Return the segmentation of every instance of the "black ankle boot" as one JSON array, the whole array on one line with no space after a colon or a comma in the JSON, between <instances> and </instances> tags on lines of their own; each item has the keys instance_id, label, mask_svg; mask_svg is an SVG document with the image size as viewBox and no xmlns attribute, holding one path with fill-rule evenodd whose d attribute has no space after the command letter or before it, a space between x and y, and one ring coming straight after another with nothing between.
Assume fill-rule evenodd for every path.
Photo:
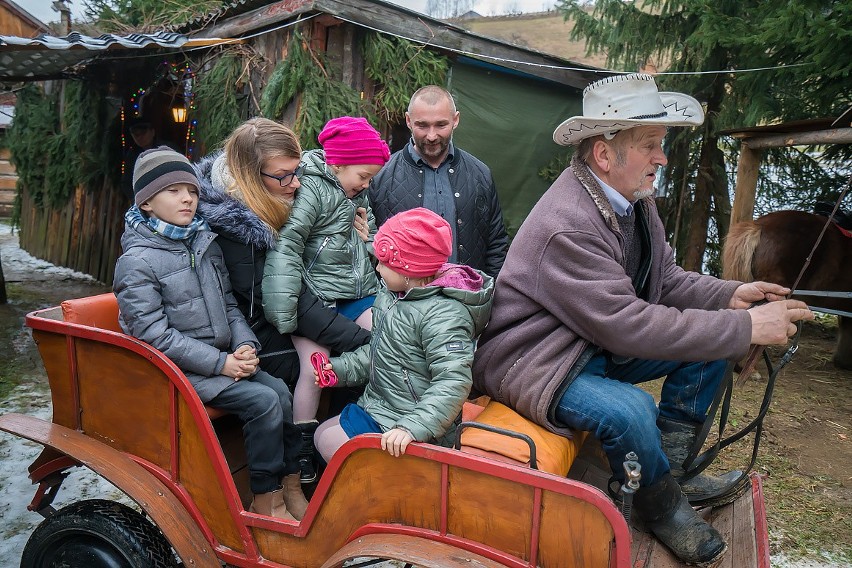
<instances>
[{"instance_id":1,"label":"black ankle boot","mask_svg":"<svg viewBox=\"0 0 852 568\"><path fill-rule=\"evenodd\" d=\"M669 461L671 474L680 485L689 502L693 504L710 505L720 505L731 502L741 495L748 486L747 479L738 469L719 476L704 474L699 474L685 481L681 480L684 474L682 466L690 451L699 433L701 424L658 417L657 425L661 433L661 446Z\"/></svg>"},{"instance_id":2,"label":"black ankle boot","mask_svg":"<svg viewBox=\"0 0 852 568\"><path fill-rule=\"evenodd\" d=\"M314 420L312 421L297 423L296 426L300 429L302 437L302 447L298 455L298 459L300 467L300 482L303 484L309 484L314 482L317 478L314 456L315 449L314 442L314 434L318 426L318 421Z\"/></svg>"},{"instance_id":3,"label":"black ankle boot","mask_svg":"<svg viewBox=\"0 0 852 568\"><path fill-rule=\"evenodd\" d=\"M706 567L711 566L722 557L727 548L726 543L717 530L703 520L689 504L679 485L670 474L666 474L663 478L652 486L640 488L634 496L633 506L638 516L649 530L680 559L688 564Z\"/></svg>"}]
</instances>

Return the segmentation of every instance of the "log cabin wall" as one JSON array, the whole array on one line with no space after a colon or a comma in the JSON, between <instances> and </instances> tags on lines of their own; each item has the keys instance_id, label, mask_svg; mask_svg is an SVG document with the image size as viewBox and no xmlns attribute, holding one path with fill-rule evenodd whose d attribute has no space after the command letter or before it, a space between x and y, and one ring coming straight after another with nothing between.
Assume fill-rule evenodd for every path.
<instances>
[{"instance_id":1,"label":"log cabin wall","mask_svg":"<svg viewBox=\"0 0 852 568\"><path fill-rule=\"evenodd\" d=\"M100 282L111 284L116 260L120 253L120 239L124 226L124 213L129 205L127 199L106 182L100 191L88 191L78 186L68 201L61 209L38 208L24 189L22 196L19 239L22 248L34 257L93 276Z\"/></svg>"}]
</instances>

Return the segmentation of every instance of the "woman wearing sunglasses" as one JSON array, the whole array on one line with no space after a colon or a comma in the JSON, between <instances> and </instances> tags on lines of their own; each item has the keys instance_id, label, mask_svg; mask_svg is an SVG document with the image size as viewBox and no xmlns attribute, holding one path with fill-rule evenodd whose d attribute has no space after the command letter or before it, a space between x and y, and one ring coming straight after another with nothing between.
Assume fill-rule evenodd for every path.
<instances>
[{"instance_id":1,"label":"woman wearing sunglasses","mask_svg":"<svg viewBox=\"0 0 852 568\"><path fill-rule=\"evenodd\" d=\"M224 151L208 156L195 166L201 183L198 212L218 235L217 242L222 249L236 299L240 308L261 343L260 366L266 372L285 381L292 390L300 373L300 362L290 332L282 333L264 317L262 287L266 257L279 240L279 234L290 218L296 196L301 190L299 175L305 170L301 160L301 149L297 136L285 125L263 118L252 118L236 128L225 142ZM368 342L371 334L324 303L309 289L301 284L296 293L295 305L297 324L291 333L338 353L352 350ZM299 427L311 443L304 446L298 460L305 468L312 468L312 433L309 425ZM350 228L354 230L354 222L349 220Z\"/></svg>"}]
</instances>

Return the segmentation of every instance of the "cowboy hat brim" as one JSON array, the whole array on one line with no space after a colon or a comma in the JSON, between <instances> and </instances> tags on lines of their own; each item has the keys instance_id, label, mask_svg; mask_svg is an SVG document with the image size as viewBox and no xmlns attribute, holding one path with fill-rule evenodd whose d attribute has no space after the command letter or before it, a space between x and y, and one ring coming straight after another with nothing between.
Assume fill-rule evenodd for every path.
<instances>
[{"instance_id":1,"label":"cowboy hat brim","mask_svg":"<svg viewBox=\"0 0 852 568\"><path fill-rule=\"evenodd\" d=\"M660 92L659 95L666 113L665 115L656 117L643 117L619 119L577 116L567 119L556 128L553 133L553 141L561 145L573 145L586 138L618 130L624 130L644 125L665 126L693 126L702 124L704 120L704 114L702 106L695 98L681 93L671 92Z\"/></svg>"}]
</instances>

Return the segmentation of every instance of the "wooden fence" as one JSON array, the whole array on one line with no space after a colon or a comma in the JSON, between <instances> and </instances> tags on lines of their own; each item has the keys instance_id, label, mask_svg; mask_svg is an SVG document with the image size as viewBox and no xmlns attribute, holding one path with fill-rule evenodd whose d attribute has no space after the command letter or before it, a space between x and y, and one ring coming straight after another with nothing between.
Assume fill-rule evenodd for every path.
<instances>
[{"instance_id":1,"label":"wooden fence","mask_svg":"<svg viewBox=\"0 0 852 568\"><path fill-rule=\"evenodd\" d=\"M33 256L92 276L101 282L110 284L113 278L115 262L120 252L120 239L124 225L123 216L129 205L126 197L106 183L100 191L88 191L78 186L66 205L59 209L37 207L25 189L23 193L20 226L20 246Z\"/></svg>"}]
</instances>

